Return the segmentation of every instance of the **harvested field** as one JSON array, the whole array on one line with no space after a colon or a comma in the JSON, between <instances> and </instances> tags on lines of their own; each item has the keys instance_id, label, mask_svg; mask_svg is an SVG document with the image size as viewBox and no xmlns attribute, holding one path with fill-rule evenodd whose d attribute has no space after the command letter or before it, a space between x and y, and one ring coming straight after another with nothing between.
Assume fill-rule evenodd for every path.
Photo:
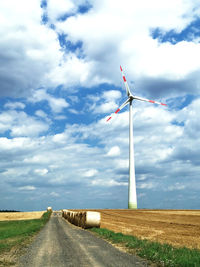
<instances>
[{"instance_id":1,"label":"harvested field","mask_svg":"<svg viewBox=\"0 0 200 267\"><path fill-rule=\"evenodd\" d=\"M0 215L0 221L4 221L17 220L24 220L33 219L37 219L41 218L41 217L45 211L37 211L33 212L1 212Z\"/></svg>"},{"instance_id":2,"label":"harvested field","mask_svg":"<svg viewBox=\"0 0 200 267\"><path fill-rule=\"evenodd\" d=\"M176 247L181 247L196 248L200 249L200 210L111 210L105 209L107 210L98 210L101 214L101 228L105 228L128 235L132 235L144 239L155 241L162 243L167 243L172 245Z\"/></svg>"}]
</instances>

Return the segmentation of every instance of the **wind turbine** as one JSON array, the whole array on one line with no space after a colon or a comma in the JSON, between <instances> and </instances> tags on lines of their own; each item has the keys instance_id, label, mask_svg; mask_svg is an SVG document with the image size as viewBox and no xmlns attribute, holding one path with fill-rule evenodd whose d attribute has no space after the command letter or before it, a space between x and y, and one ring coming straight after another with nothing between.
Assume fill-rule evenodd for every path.
<instances>
[{"instance_id":1,"label":"wind turbine","mask_svg":"<svg viewBox=\"0 0 200 267\"><path fill-rule=\"evenodd\" d=\"M159 102L135 96L131 92L124 74L122 67L120 65L120 68L125 86L126 87L126 91L128 98L115 112L114 114L116 114L121 110L127 105L129 104L129 193L128 208L131 209L137 209L137 201L136 188L135 173L134 154L133 135L133 121L132 108L132 104L133 100L139 100L162 105L166 106L168 105ZM109 121L112 117L112 115L108 117L107 121Z\"/></svg>"}]
</instances>

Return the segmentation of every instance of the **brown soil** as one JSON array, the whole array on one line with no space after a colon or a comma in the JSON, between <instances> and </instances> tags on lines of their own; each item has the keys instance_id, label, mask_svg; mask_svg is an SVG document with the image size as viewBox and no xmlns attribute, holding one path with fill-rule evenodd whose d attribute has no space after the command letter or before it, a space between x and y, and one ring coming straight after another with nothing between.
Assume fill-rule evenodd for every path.
<instances>
[{"instance_id":1,"label":"brown soil","mask_svg":"<svg viewBox=\"0 0 200 267\"><path fill-rule=\"evenodd\" d=\"M34 212L1 212L0 215L0 221L4 221L17 220L22 220L33 219L37 219L41 218L41 217L45 211L38 211Z\"/></svg>"},{"instance_id":2,"label":"brown soil","mask_svg":"<svg viewBox=\"0 0 200 267\"><path fill-rule=\"evenodd\" d=\"M155 241L162 243L167 243L172 245L176 247L182 247L195 248L200 249L200 210L111 210L108 209L104 210L95 210L101 212L101 228L105 228L128 235L132 235L144 239Z\"/></svg>"}]
</instances>

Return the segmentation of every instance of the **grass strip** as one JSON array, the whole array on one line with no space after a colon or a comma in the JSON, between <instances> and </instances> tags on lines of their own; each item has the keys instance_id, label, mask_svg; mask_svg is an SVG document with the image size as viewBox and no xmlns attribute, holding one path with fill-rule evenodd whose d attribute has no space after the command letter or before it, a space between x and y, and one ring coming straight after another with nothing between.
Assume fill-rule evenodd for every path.
<instances>
[{"instance_id":1,"label":"grass strip","mask_svg":"<svg viewBox=\"0 0 200 267\"><path fill-rule=\"evenodd\" d=\"M5 255L3 254L8 253L12 250L12 249L17 250L22 248L28 244L33 236L41 230L41 229L46 223L49 219L51 215L50 211L44 213L40 219L23 220L13 221L1 221L0 224L0 257ZM1 263L1 258L0 260L0 265Z\"/></svg>"},{"instance_id":2,"label":"grass strip","mask_svg":"<svg viewBox=\"0 0 200 267\"><path fill-rule=\"evenodd\" d=\"M189 249L184 247L182 248L176 248L170 245L166 244L161 244L157 242L153 242L148 240L142 240L136 237L122 234L123 233L116 233L112 231L106 229L100 228L92 228L91 231L96 233L103 238L112 242L116 244L120 244L129 249L133 251L139 256L146 259L158 264L158 266L179 267L196 267L200 266L200 250L196 249Z\"/></svg>"}]
</instances>

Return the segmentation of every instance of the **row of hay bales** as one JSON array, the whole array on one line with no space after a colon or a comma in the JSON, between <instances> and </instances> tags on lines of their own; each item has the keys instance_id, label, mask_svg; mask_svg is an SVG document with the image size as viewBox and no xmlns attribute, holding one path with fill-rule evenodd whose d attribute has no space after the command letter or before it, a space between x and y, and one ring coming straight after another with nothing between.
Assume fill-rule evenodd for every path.
<instances>
[{"instance_id":1,"label":"row of hay bales","mask_svg":"<svg viewBox=\"0 0 200 267\"><path fill-rule=\"evenodd\" d=\"M62 215L66 220L75 225L81 227L85 229L87 228L98 227L99 229L101 221L101 216L100 212L88 211L79 211L62 210Z\"/></svg>"}]
</instances>

